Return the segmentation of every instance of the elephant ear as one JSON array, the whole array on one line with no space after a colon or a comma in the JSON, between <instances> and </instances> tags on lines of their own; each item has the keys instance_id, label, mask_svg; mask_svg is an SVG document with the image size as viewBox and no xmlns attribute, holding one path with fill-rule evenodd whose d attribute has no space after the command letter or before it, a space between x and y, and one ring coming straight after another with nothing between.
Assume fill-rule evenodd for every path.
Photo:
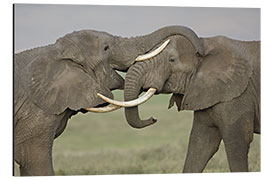
<instances>
[{"instance_id":1,"label":"elephant ear","mask_svg":"<svg viewBox=\"0 0 270 180\"><path fill-rule=\"evenodd\" d=\"M77 63L72 59L56 59L40 58L34 60L26 67L25 72L24 82L23 83L27 91L29 97L38 107L51 114L60 114L68 108L76 111L84 108L93 107L105 103L105 102L96 95L98 92L104 94L109 97L113 98L113 96L109 89L100 84L96 81L95 76L93 72L87 72L83 69L81 65Z\"/></svg>"},{"instance_id":2,"label":"elephant ear","mask_svg":"<svg viewBox=\"0 0 270 180\"><path fill-rule=\"evenodd\" d=\"M226 38L219 39L218 41L214 40L214 42L204 40L204 44L206 48L206 54L201 63L195 75L192 79L190 84L183 99L181 109L184 110L199 110L207 108L216 104L220 102L224 102L229 101L241 95L246 89L253 70L251 61L248 54L240 44L235 44L238 43Z\"/></svg>"}]
</instances>

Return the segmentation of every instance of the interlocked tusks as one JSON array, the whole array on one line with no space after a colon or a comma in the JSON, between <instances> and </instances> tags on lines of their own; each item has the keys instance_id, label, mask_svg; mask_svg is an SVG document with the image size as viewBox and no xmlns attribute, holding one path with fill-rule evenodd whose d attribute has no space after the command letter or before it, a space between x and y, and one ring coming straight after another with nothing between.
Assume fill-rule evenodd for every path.
<instances>
[{"instance_id":1,"label":"interlocked tusks","mask_svg":"<svg viewBox=\"0 0 270 180\"><path fill-rule=\"evenodd\" d=\"M117 106L126 107L132 107L137 106L145 102L151 98L154 94L156 91L156 89L154 88L149 88L147 92L142 96L134 100L128 101L119 101L111 99L99 93L96 94L105 101L109 103Z\"/></svg>"},{"instance_id":2,"label":"interlocked tusks","mask_svg":"<svg viewBox=\"0 0 270 180\"><path fill-rule=\"evenodd\" d=\"M110 105L104 107L94 108L86 108L84 109L91 112L100 113L104 113L114 111L121 108L121 106L117 106L117 105L110 104Z\"/></svg>"},{"instance_id":3,"label":"interlocked tusks","mask_svg":"<svg viewBox=\"0 0 270 180\"><path fill-rule=\"evenodd\" d=\"M166 40L163 44L153 51L146 54L140 55L134 60L136 61L142 61L147 60L157 55L167 46L170 41L170 39Z\"/></svg>"}]
</instances>

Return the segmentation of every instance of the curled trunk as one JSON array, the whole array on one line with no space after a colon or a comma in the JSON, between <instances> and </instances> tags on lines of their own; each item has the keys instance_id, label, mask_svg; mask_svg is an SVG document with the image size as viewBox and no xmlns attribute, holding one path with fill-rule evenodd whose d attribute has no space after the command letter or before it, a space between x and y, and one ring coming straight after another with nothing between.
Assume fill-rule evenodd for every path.
<instances>
[{"instance_id":1,"label":"curled trunk","mask_svg":"<svg viewBox=\"0 0 270 180\"><path fill-rule=\"evenodd\" d=\"M124 98L126 102L127 101L133 100L138 98L139 94L140 94L143 81L141 80L144 76L146 72L146 67L142 65L145 63L138 63L130 68L126 76L128 80L125 84ZM139 106L134 106L136 107L131 107L125 108L125 114L127 121L129 125L135 128L142 128L150 125L156 122L156 121L157 120L152 117L146 120L141 120L139 116L138 107Z\"/></svg>"}]
</instances>

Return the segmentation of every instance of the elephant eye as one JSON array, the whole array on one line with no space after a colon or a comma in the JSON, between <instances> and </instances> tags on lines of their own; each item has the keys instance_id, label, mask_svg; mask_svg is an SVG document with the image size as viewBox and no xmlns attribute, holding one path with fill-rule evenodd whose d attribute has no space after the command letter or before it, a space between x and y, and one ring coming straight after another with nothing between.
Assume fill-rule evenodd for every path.
<instances>
[{"instance_id":1,"label":"elephant eye","mask_svg":"<svg viewBox=\"0 0 270 180\"><path fill-rule=\"evenodd\" d=\"M196 54L197 57L202 57L200 53L198 51Z\"/></svg>"},{"instance_id":2,"label":"elephant eye","mask_svg":"<svg viewBox=\"0 0 270 180\"><path fill-rule=\"evenodd\" d=\"M176 60L174 58L170 58L169 60L170 62L174 62Z\"/></svg>"},{"instance_id":3,"label":"elephant eye","mask_svg":"<svg viewBox=\"0 0 270 180\"><path fill-rule=\"evenodd\" d=\"M105 45L104 50L105 51L109 50L109 46L107 45Z\"/></svg>"}]
</instances>

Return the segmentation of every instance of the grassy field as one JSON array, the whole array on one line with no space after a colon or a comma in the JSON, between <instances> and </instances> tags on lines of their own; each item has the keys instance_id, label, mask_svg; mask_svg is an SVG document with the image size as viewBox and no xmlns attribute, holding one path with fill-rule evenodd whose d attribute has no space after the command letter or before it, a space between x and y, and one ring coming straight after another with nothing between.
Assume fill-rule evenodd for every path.
<instances>
[{"instance_id":1,"label":"grassy field","mask_svg":"<svg viewBox=\"0 0 270 180\"><path fill-rule=\"evenodd\" d=\"M155 125L140 130L131 128L127 123L124 117L123 108L111 113L101 114L89 113L76 115L70 120L66 129L62 135L55 140L53 151L53 162L56 175L119 174L149 174L172 173L180 173L183 167L188 143L189 134L191 129L192 123L193 112L187 111L178 113L175 106L169 110L167 108L170 96L168 95L159 95L153 97L150 101L140 106L140 114L143 119L153 116L159 120ZM229 172L229 170L223 143L216 154L209 162L204 172ZM255 135L249 154L249 165L250 171L260 171L260 136ZM122 99L122 94L116 91L115 98L119 100ZM19 174L17 165L15 171L15 175Z\"/></svg>"}]
</instances>

